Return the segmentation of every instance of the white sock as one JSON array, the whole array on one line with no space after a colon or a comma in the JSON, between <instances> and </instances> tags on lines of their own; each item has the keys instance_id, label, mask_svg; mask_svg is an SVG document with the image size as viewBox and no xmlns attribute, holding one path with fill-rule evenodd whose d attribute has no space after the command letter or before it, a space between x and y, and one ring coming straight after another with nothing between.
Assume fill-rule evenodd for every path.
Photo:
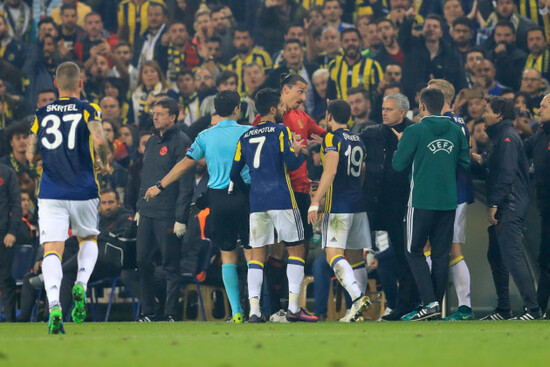
<instances>
[{"instance_id":1,"label":"white sock","mask_svg":"<svg viewBox=\"0 0 550 367\"><path fill-rule=\"evenodd\" d=\"M362 294L365 294L368 282L368 273L364 261L361 262L352 266L352 267L355 278L358 284L360 290Z\"/></svg>"},{"instance_id":2,"label":"white sock","mask_svg":"<svg viewBox=\"0 0 550 367\"><path fill-rule=\"evenodd\" d=\"M49 252L45 254L42 265L42 272L44 276L44 285L49 303L49 309L55 306L60 306L60 288L63 275L61 261L60 257L54 252Z\"/></svg>"},{"instance_id":3,"label":"white sock","mask_svg":"<svg viewBox=\"0 0 550 367\"><path fill-rule=\"evenodd\" d=\"M470 285L470 274L467 265L462 257L458 262L451 266L451 272L458 300L458 305L461 306L463 305L471 308Z\"/></svg>"},{"instance_id":4,"label":"white sock","mask_svg":"<svg viewBox=\"0 0 550 367\"><path fill-rule=\"evenodd\" d=\"M335 274L339 281L349 294L353 301L360 297L363 294L360 289L356 279L352 268L348 261L341 255L337 255L332 259L330 264L333 269Z\"/></svg>"},{"instance_id":5,"label":"white sock","mask_svg":"<svg viewBox=\"0 0 550 367\"><path fill-rule=\"evenodd\" d=\"M263 281L263 264L257 261L251 261L249 264L247 276L248 284L248 288L250 308L250 316L252 315L261 316L260 305L261 290Z\"/></svg>"},{"instance_id":6,"label":"white sock","mask_svg":"<svg viewBox=\"0 0 550 367\"><path fill-rule=\"evenodd\" d=\"M87 240L80 243L80 248L78 254L78 270L76 282L81 284L86 292L87 289L87 283L92 273L96 263L98 256L98 249L97 242L92 240Z\"/></svg>"},{"instance_id":7,"label":"white sock","mask_svg":"<svg viewBox=\"0 0 550 367\"><path fill-rule=\"evenodd\" d=\"M289 293L289 304L288 309L293 313L297 313L300 309L299 298L302 284L304 276L304 268L305 262L302 258L290 256L288 260L287 269L287 273Z\"/></svg>"}]
</instances>

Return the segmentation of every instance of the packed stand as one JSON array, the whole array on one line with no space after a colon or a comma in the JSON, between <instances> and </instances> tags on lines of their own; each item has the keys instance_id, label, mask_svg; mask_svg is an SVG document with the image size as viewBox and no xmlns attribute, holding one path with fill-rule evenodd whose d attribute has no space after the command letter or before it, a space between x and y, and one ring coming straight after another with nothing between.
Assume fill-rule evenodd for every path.
<instances>
[{"instance_id":1,"label":"packed stand","mask_svg":"<svg viewBox=\"0 0 550 367\"><path fill-rule=\"evenodd\" d=\"M314 275L315 319L326 319L331 278L335 275L345 288L348 311L357 312L356 300L366 292L368 277L375 273L388 299L384 320L416 319L438 317L449 271L460 302L452 320L473 318L469 271L461 251L465 238L466 206L474 201L472 178L486 180L490 220L488 257L498 298L498 307L486 317L491 320L512 319L508 282L509 272L520 291L525 309L518 317L524 320L543 318L550 295L550 177L548 141L550 125L550 23L549 0L344 0L87 0L4 0L0 7L0 283L5 321L16 321L16 284L12 272L16 246L31 245L35 256L22 281L19 321L30 321L37 289L43 289L41 270L43 258L37 216L37 199L43 168L40 162L29 162L26 150L35 110L59 98L54 78L58 65L70 60L79 66L83 83L80 98L99 107L109 151L109 171L97 174L100 187L99 256L90 282L116 277L141 301L140 321L181 320L180 294L185 277L195 277L202 240L212 239L213 249L208 281L225 285L235 323L249 316L257 321L272 313L271 320L315 321L296 304L304 273ZM288 163L291 189L303 218L303 248L276 244L261 258L251 255L249 234L243 228L251 208L245 192L227 193L231 173L221 166L231 164L240 137L270 112L256 110L257 94L266 88L280 89L284 114L282 121L297 140L304 140L305 161ZM325 255L320 223L308 224L308 209L315 207L323 214L324 199L315 194L324 173L325 156L332 148L325 135L344 123L361 141L366 155L363 188L368 236L358 248L346 253L347 269L332 247ZM470 165L463 156L457 175L458 197L449 205L433 205L415 197L434 194L411 189L410 178L422 174L406 165L403 150L415 128L404 131L430 115L449 116L470 143ZM529 176L534 174L541 225L538 291L521 252ZM66 319L70 316L72 286L77 276L78 241L70 234L65 247L60 302ZM135 264L123 266L107 256L106 245L121 238L136 238ZM416 221L403 233L403 221L415 210L422 225L438 216L435 227L451 227L452 241L447 241L448 233L425 233L411 238ZM327 113L328 99L349 101L350 121L338 121L336 112ZM226 91L238 92L240 106L223 112L216 107L216 96L233 95ZM425 88L440 90L445 100L440 109L429 110L433 99ZM155 199L145 200L154 185L164 192ZM162 182L173 168L180 174ZM339 275L350 271L353 276L345 281ZM343 321L357 321L355 315L346 315Z\"/></svg>"}]
</instances>

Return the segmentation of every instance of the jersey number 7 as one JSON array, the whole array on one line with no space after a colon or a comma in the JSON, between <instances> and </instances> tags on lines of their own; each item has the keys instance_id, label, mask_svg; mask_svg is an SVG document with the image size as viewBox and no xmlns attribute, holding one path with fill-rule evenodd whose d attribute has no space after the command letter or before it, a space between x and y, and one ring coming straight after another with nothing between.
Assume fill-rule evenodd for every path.
<instances>
[{"instance_id":1,"label":"jersey number 7","mask_svg":"<svg viewBox=\"0 0 550 367\"><path fill-rule=\"evenodd\" d=\"M259 144L256 148L254 156L253 167L257 169L260 165L260 157L262 148L265 142L266 138L265 136L259 136L261 137L256 137L252 138L249 140L251 144Z\"/></svg>"}]
</instances>

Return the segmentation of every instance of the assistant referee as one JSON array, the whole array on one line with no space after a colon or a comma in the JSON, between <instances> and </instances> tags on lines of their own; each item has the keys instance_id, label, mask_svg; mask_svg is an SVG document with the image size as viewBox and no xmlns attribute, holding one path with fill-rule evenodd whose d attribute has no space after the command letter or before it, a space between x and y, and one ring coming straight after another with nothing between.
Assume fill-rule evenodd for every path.
<instances>
[{"instance_id":1,"label":"assistant referee","mask_svg":"<svg viewBox=\"0 0 550 367\"><path fill-rule=\"evenodd\" d=\"M239 299L239 286L236 263L238 258L237 241L239 236L243 245L248 249L249 233L249 205L247 193L241 192L236 190L229 194L230 173L234 156L239 138L252 126L239 125L235 120L241 115L240 95L235 91L226 90L218 93L213 101L217 113L223 120L218 122L215 126L200 133L188 151L184 159L177 163L169 173L154 186L148 189L145 195L146 200L156 197L169 185L177 180L201 158L205 157L210 178L208 184L208 198L210 210L210 216L214 231L212 240L220 246L222 254L222 275L226 291L232 308L233 322L243 322L243 312ZM250 184L249 168L245 167L241 174L245 183Z\"/></svg>"}]
</instances>

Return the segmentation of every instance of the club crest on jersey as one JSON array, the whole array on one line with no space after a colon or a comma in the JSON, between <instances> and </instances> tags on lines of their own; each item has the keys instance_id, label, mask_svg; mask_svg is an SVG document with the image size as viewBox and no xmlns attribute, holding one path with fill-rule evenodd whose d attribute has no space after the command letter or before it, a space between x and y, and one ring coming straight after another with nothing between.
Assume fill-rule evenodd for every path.
<instances>
[{"instance_id":1,"label":"club crest on jersey","mask_svg":"<svg viewBox=\"0 0 550 367\"><path fill-rule=\"evenodd\" d=\"M302 130L304 127L304 125L301 119L297 120L297 123Z\"/></svg>"},{"instance_id":2,"label":"club crest on jersey","mask_svg":"<svg viewBox=\"0 0 550 367\"><path fill-rule=\"evenodd\" d=\"M163 147L162 147L160 151L160 155L162 156L166 155L167 151L167 147L165 146Z\"/></svg>"},{"instance_id":3,"label":"club crest on jersey","mask_svg":"<svg viewBox=\"0 0 550 367\"><path fill-rule=\"evenodd\" d=\"M448 153L450 155L454 147L453 143L445 139L438 139L429 143L427 146L433 154L435 154L440 151L444 151Z\"/></svg>"}]
</instances>

